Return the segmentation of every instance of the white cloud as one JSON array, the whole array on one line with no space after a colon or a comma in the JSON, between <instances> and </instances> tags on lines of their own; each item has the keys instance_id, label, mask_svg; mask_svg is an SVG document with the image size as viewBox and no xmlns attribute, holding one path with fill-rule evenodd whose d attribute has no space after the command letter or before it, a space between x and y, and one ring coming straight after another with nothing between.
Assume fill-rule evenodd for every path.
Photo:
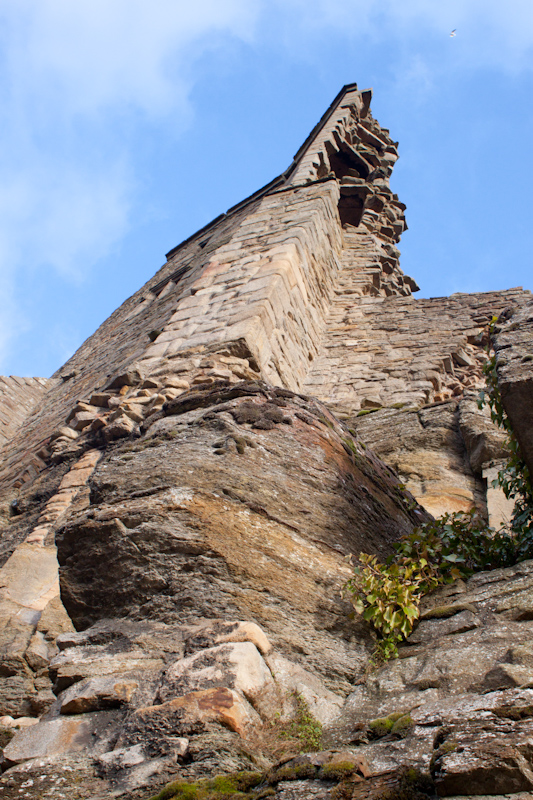
<instances>
[{"instance_id":1,"label":"white cloud","mask_svg":"<svg viewBox=\"0 0 533 800\"><path fill-rule=\"evenodd\" d=\"M405 91L416 85L430 92L433 71L417 47L423 38L447 37L452 28L459 29L456 39L447 41L457 55L454 68L491 66L508 71L532 68L533 4L527 0L449 0L445 3L428 0L195 0L39 0L4 0L0 7L0 268L0 302L13 308L15 273L47 268L75 280L114 248L128 228L137 190L137 177L128 141L117 141L117 131L138 124L165 124L168 119L176 133L191 122L190 96L199 59L214 48L232 47L236 40L259 46L275 42L296 59L312 60L313 36L322 37L333 31L354 41L389 41L405 45L397 73ZM3 336L5 342L14 326L6 322Z\"/></svg>"},{"instance_id":2,"label":"white cloud","mask_svg":"<svg viewBox=\"0 0 533 800\"><path fill-rule=\"evenodd\" d=\"M131 105L148 113L167 113L169 108L182 103L189 87L180 74L184 58L195 41L209 34L221 32L247 40L252 33L258 5L252 0L197 0L193 3L176 0L154 0L149 4L144 0L58 0L12 0L4 5L3 13L6 33L9 38L6 65L17 95L26 103L30 97L36 104L38 112L46 114L46 106L52 98L66 114L95 112L102 108ZM44 90L45 105L39 98Z\"/></svg>"},{"instance_id":3,"label":"white cloud","mask_svg":"<svg viewBox=\"0 0 533 800\"><path fill-rule=\"evenodd\" d=\"M172 129L178 133L191 119L188 97L195 80L191 64L223 38L250 40L259 5L253 0L198 0L194 3L171 0L60 0L7 0L0 9L0 206L0 303L11 310L11 319L4 313L0 333L0 361L10 338L24 328L23 309L16 307L15 278L37 269L51 270L76 281L100 258L107 255L129 228L129 216L136 188L136 175L128 141L116 135L137 123L140 114L145 123L172 117ZM20 324L11 324L16 316Z\"/></svg>"}]
</instances>

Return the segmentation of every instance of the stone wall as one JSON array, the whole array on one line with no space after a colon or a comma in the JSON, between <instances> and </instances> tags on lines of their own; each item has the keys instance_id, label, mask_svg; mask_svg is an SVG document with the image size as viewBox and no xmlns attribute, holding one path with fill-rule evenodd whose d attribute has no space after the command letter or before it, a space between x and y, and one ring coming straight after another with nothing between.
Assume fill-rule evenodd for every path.
<instances>
[{"instance_id":1,"label":"stone wall","mask_svg":"<svg viewBox=\"0 0 533 800\"><path fill-rule=\"evenodd\" d=\"M530 298L530 293L518 288L505 291L416 300L411 297L363 297L359 288L360 272L351 262L342 274L342 279L332 304L320 355L307 377L305 390L319 398L341 414L352 414L361 410L399 405L420 406L460 396L467 390L478 389L484 384L482 368L487 359L488 325L492 318L508 308L516 308Z\"/></svg>"},{"instance_id":2,"label":"stone wall","mask_svg":"<svg viewBox=\"0 0 533 800\"><path fill-rule=\"evenodd\" d=\"M418 300L411 297L372 297L363 295L359 283L360 270L351 266L343 271L331 308L320 356L314 363L305 384L306 391L319 398L357 430L363 441L400 474L410 492L434 515L476 507L488 515L487 488L491 491L492 524L498 525L505 507L503 494L492 489L488 472L505 457L504 436L477 407L477 394L484 384L483 366L487 360L488 324L505 309L510 313L529 300L530 294L518 288L505 291Z\"/></svg>"},{"instance_id":3,"label":"stone wall","mask_svg":"<svg viewBox=\"0 0 533 800\"><path fill-rule=\"evenodd\" d=\"M112 382L113 377L137 369L146 378L153 375L164 388L165 376L178 376L188 384L217 378L210 370L228 371L228 364L207 358L208 354L241 358L268 382L297 390L303 387L311 364L319 355L326 321L342 269L356 271L359 293L374 295L408 294L417 285L399 270L396 243L404 227L403 206L389 188L388 179L397 156L396 145L368 112L370 95L348 86L341 92L284 174L168 254L168 262L143 288L121 306L56 374L58 381L27 422L23 436L17 437L3 454L0 491L17 490L45 468L51 438L79 400L89 404L92 395Z\"/></svg>"},{"instance_id":4,"label":"stone wall","mask_svg":"<svg viewBox=\"0 0 533 800\"><path fill-rule=\"evenodd\" d=\"M13 437L14 433L42 398L45 393L51 386L51 381L44 378L29 378L9 376L0 376L0 448Z\"/></svg>"}]
</instances>

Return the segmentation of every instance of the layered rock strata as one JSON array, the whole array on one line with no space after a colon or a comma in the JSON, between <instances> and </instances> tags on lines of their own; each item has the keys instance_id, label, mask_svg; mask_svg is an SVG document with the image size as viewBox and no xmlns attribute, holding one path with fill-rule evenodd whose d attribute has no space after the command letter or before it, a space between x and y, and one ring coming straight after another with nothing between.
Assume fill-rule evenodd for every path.
<instances>
[{"instance_id":1,"label":"layered rock strata","mask_svg":"<svg viewBox=\"0 0 533 800\"><path fill-rule=\"evenodd\" d=\"M493 339L496 356L496 365L503 406L516 433L522 455L529 467L530 475L533 475L533 301L529 302L520 308L509 308L498 321Z\"/></svg>"}]
</instances>

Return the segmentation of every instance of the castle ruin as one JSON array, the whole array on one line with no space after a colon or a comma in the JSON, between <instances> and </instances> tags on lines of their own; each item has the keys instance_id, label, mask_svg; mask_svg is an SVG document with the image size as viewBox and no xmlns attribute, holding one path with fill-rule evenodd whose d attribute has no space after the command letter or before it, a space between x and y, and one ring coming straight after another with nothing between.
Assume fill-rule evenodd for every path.
<instances>
[{"instance_id":1,"label":"castle ruin","mask_svg":"<svg viewBox=\"0 0 533 800\"><path fill-rule=\"evenodd\" d=\"M496 526L510 516L509 504L491 482L506 455L505 436L476 405L487 355L489 322L503 314L497 342L502 393L526 459L533 465L532 293L521 289L416 300L417 283L400 269L398 243L405 228L404 205L388 186L398 146L370 113L371 92L343 87L284 173L169 252L162 269L108 318L52 378L0 378L0 558L0 727L20 725L4 749L3 797L61 797L57 776L68 767L71 797L143 797L172 777L192 778L269 764L259 740L274 719L292 714L299 696L325 730L324 753L350 752L364 759L360 780L384 780L402 765L429 769L437 730L458 719L470 760L443 766L435 782L441 796L475 795L471 764L476 763L478 794L516 795L533 790L530 723L496 715L488 746L512 738L516 759L499 780L474 747L479 736L460 709L487 716L496 708L532 708L531 644L533 571L525 564L512 568L497 583L476 575L467 586L446 590L451 612L441 619L429 612L405 648L405 657L364 682L373 639L364 623L351 620L340 590L351 571L345 557L363 550L385 556L399 537L433 515L476 508ZM391 713L397 703L414 714L408 737L393 737L389 748L356 737L368 721ZM20 789L38 778L48 793Z\"/></svg>"}]
</instances>

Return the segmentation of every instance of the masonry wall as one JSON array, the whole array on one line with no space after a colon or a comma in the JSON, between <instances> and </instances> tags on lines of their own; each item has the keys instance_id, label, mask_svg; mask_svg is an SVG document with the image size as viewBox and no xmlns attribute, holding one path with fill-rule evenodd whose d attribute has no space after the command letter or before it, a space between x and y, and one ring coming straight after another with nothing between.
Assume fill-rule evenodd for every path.
<instances>
[{"instance_id":1,"label":"masonry wall","mask_svg":"<svg viewBox=\"0 0 533 800\"><path fill-rule=\"evenodd\" d=\"M0 448L11 439L16 431L34 408L51 385L51 381L45 378L33 378L9 376L0 376Z\"/></svg>"},{"instance_id":2,"label":"masonry wall","mask_svg":"<svg viewBox=\"0 0 533 800\"><path fill-rule=\"evenodd\" d=\"M477 394L484 383L483 366L487 359L488 323L506 309L520 308L531 296L519 288L505 291L416 300L412 297L372 297L363 295L359 281L361 270L353 269L353 256L349 267L344 269L332 304L320 355L309 374L305 386L307 393L318 397L355 429L363 441L400 474L407 488L426 509L436 516L453 511L466 511L475 506L488 516L487 489L493 464L505 458L504 437L477 406ZM499 489L496 505L503 508L504 496Z\"/></svg>"},{"instance_id":3,"label":"masonry wall","mask_svg":"<svg viewBox=\"0 0 533 800\"><path fill-rule=\"evenodd\" d=\"M419 406L459 396L466 390L480 387L484 382L482 367L487 358L488 323L505 309L517 307L531 296L520 288L503 291L416 300L412 297L361 297L360 272L352 261L343 272L330 311L320 357L315 363L306 380L305 389L341 413L352 414L360 410L406 404Z\"/></svg>"},{"instance_id":4,"label":"masonry wall","mask_svg":"<svg viewBox=\"0 0 533 800\"><path fill-rule=\"evenodd\" d=\"M395 145L368 112L369 95L349 86L337 99L284 174L170 253L166 265L138 292L125 302L54 376L58 380L26 422L24 435L17 436L3 453L0 488L9 493L34 479L70 436L60 431L65 424L86 437L113 422L108 435L128 435L133 426L181 392L200 382L260 377L275 385L301 391L310 368L320 355L327 319L344 270L352 273L361 295L408 295L416 284L399 270L396 244L405 225L402 206L387 184L397 154ZM120 397L91 400L122 373L130 375L122 381Z\"/></svg>"}]
</instances>

